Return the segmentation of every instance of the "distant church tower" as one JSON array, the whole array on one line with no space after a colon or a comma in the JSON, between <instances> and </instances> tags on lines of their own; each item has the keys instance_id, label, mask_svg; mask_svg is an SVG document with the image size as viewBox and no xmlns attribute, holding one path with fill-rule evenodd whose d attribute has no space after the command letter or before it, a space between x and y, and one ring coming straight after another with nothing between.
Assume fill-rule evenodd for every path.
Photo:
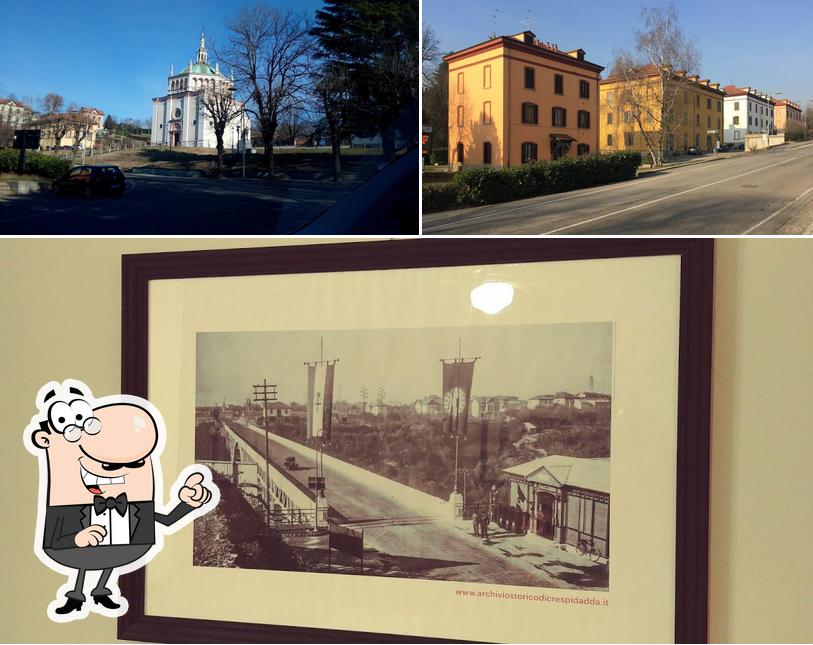
<instances>
[{"instance_id":1,"label":"distant church tower","mask_svg":"<svg viewBox=\"0 0 813 645\"><path fill-rule=\"evenodd\" d=\"M172 147L216 147L216 137L212 120L203 107L201 100L204 94L225 86L230 92L234 82L222 73L217 62L213 68L209 63L205 43L205 33L201 32L195 60L190 59L189 65L176 74L172 63L164 96L153 98L153 112L151 128L151 144ZM224 144L226 148L235 149L242 137L250 141L250 121L247 114L243 114L228 124L224 133Z\"/></svg>"}]
</instances>

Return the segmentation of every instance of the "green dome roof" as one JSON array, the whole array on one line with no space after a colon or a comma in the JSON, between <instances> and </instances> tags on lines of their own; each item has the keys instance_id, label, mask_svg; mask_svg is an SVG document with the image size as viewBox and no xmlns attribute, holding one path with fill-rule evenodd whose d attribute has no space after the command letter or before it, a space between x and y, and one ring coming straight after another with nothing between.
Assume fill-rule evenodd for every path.
<instances>
[{"instance_id":1,"label":"green dome roof","mask_svg":"<svg viewBox=\"0 0 813 645\"><path fill-rule=\"evenodd\" d=\"M205 63L196 63L189 66L189 65L180 73L208 74L215 75L216 73L214 68L209 65Z\"/></svg>"}]
</instances>

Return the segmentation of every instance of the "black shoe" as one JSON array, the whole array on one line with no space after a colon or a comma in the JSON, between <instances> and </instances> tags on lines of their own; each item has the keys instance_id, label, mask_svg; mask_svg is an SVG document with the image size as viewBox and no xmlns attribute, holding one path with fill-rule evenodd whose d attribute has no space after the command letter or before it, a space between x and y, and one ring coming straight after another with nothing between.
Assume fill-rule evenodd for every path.
<instances>
[{"instance_id":1,"label":"black shoe","mask_svg":"<svg viewBox=\"0 0 813 645\"><path fill-rule=\"evenodd\" d=\"M65 604L55 610L55 613L64 615L75 611L81 610L83 605L83 601L72 598L68 598Z\"/></svg>"},{"instance_id":2,"label":"black shoe","mask_svg":"<svg viewBox=\"0 0 813 645\"><path fill-rule=\"evenodd\" d=\"M95 604L99 604L108 609L118 609L121 605L116 603L111 599L109 595L93 595L93 600Z\"/></svg>"}]
</instances>

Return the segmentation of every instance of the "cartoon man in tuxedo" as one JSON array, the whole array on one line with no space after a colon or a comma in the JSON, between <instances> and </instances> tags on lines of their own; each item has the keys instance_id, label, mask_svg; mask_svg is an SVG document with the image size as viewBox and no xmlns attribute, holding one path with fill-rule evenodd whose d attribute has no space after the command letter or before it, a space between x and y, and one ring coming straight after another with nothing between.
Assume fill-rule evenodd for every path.
<instances>
[{"instance_id":1,"label":"cartoon man in tuxedo","mask_svg":"<svg viewBox=\"0 0 813 645\"><path fill-rule=\"evenodd\" d=\"M173 506L165 508L160 502L163 487L159 459L165 441L163 421L158 410L147 401L136 397L121 395L93 399L89 389L79 381L69 380L62 383L51 382L41 388L37 397L38 414L34 415L24 434L25 447L39 457L40 473L39 512L35 550L41 561L53 569L69 576L69 582L61 588L67 599L52 602L48 611L50 618L60 621L86 617L88 609L110 616L122 615L127 609L126 599L117 596L117 576L141 567L163 547L163 532L172 532L213 508L219 500L219 492L207 468L198 465L185 468L172 490ZM93 603L87 608L83 588L87 571L101 571L91 595Z\"/></svg>"}]
</instances>

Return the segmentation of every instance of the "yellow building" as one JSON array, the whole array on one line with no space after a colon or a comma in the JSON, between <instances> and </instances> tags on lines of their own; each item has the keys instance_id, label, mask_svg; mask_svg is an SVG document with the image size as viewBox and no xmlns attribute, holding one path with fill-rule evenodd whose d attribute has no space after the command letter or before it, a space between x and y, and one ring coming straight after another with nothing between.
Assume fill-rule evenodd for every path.
<instances>
[{"instance_id":1,"label":"yellow building","mask_svg":"<svg viewBox=\"0 0 813 645\"><path fill-rule=\"evenodd\" d=\"M446 56L449 69L449 159L453 167L509 167L535 160L547 160L598 152L598 82L604 67L585 61L585 50L561 51L555 44L540 42L531 31L511 36L501 36Z\"/></svg>"},{"instance_id":2,"label":"yellow building","mask_svg":"<svg viewBox=\"0 0 813 645\"><path fill-rule=\"evenodd\" d=\"M800 131L805 130L805 121L803 113L799 104L786 99L778 100L775 99L775 115L774 122L776 130L781 133Z\"/></svg>"},{"instance_id":3,"label":"yellow building","mask_svg":"<svg viewBox=\"0 0 813 645\"><path fill-rule=\"evenodd\" d=\"M104 112L95 108L83 107L76 111L53 115L46 115L40 118L35 125L41 129L40 149L49 150L57 147L57 133L64 133L58 144L60 148L73 148L77 136L81 137L80 145L87 150L95 147L97 132L102 129Z\"/></svg>"},{"instance_id":4,"label":"yellow building","mask_svg":"<svg viewBox=\"0 0 813 645\"><path fill-rule=\"evenodd\" d=\"M648 154L647 138L652 143L660 140L658 136L661 122L667 134L664 157L687 152L690 146L702 151L711 152L722 143L724 92L717 83L681 72L675 73L665 96L672 97L670 112L662 119L659 107L661 75L654 66L649 66L642 77L631 81L613 74L600 82L600 144L602 153L629 150Z\"/></svg>"}]
</instances>

